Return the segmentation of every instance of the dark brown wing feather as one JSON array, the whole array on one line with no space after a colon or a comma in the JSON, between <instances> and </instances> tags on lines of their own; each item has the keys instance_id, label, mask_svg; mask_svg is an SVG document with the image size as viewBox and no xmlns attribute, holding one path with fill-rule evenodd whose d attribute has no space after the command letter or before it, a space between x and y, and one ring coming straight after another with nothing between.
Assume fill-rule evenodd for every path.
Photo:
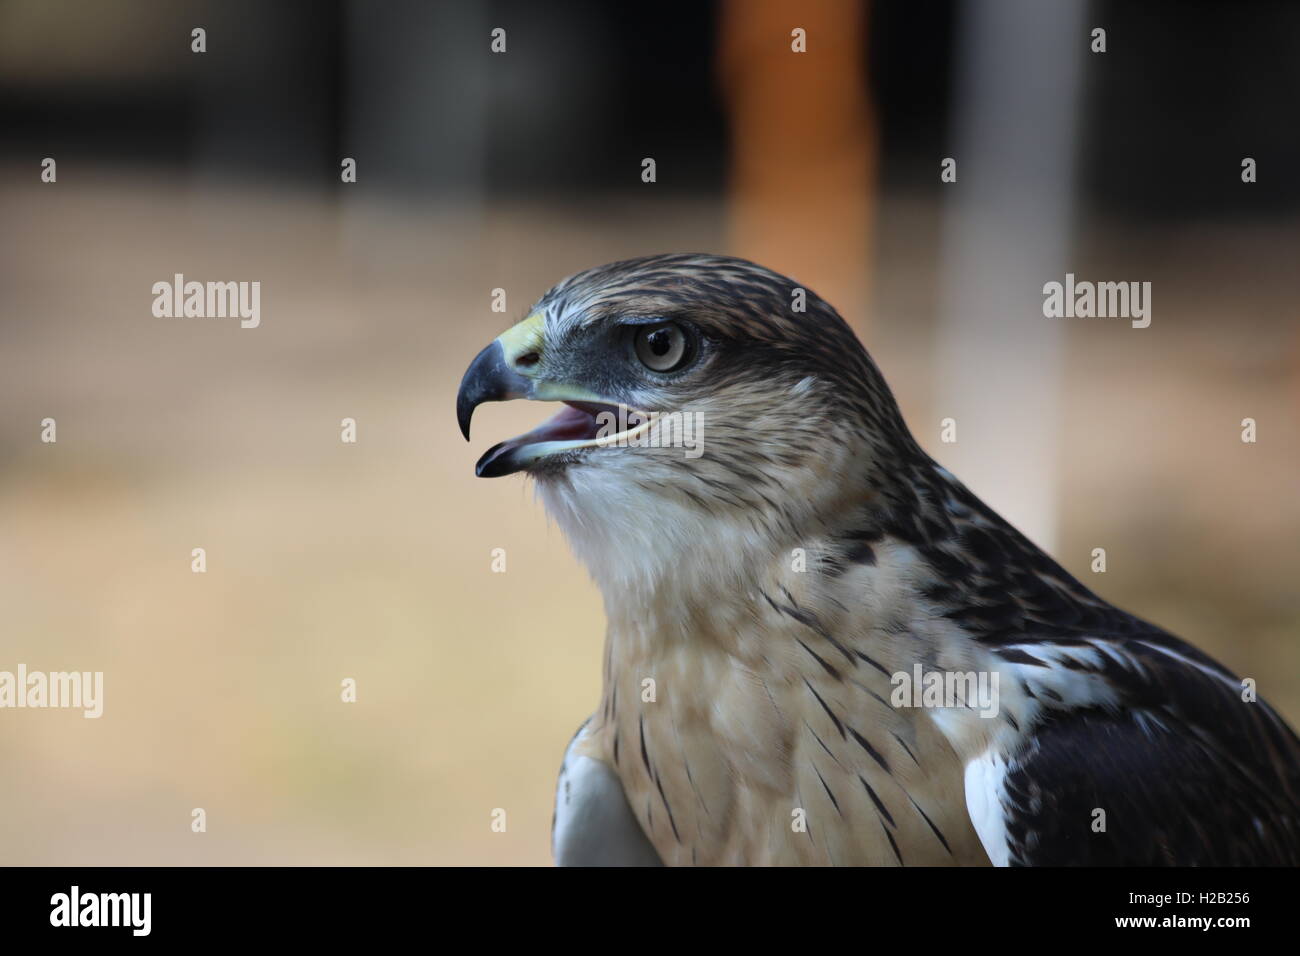
<instances>
[{"instance_id":1,"label":"dark brown wing feather","mask_svg":"<svg viewBox=\"0 0 1300 956\"><path fill-rule=\"evenodd\" d=\"M1128 705L1115 712L1092 710L1055 713L1032 733L1030 744L1009 767L1005 785L1006 824L1014 865L1217 865L1221 866L1300 865L1300 741L1264 701L1244 702L1233 678L1216 665L1210 674L1142 641L1129 639L1117 644L1118 657L1136 666L1118 666L1110 676ZM1161 635L1164 645L1201 663L1209 659L1169 635ZM1100 833L1093 827L1097 809L1105 811L1105 829Z\"/></svg>"}]
</instances>

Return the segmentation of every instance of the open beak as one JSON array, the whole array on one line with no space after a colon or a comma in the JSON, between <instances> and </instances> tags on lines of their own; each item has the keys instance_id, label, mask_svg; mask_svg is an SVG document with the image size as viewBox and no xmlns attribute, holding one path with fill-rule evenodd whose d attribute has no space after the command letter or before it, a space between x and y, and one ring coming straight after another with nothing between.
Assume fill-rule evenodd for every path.
<instances>
[{"instance_id":1,"label":"open beak","mask_svg":"<svg viewBox=\"0 0 1300 956\"><path fill-rule=\"evenodd\" d=\"M566 407L534 430L491 447L476 463L477 477L496 477L521 471L543 459L560 453L617 444L650 428L650 416L604 400L582 388L546 380L543 375L543 317L535 313L510 329L479 353L465 373L456 399L457 420L462 433L468 441L473 412L482 403L522 398L541 401L561 401Z\"/></svg>"}]
</instances>

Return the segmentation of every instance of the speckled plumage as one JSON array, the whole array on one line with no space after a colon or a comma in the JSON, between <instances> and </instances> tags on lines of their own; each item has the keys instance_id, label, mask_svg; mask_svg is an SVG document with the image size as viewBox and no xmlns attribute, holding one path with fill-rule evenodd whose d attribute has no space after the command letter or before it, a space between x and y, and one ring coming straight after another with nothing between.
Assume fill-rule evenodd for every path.
<instances>
[{"instance_id":1,"label":"speckled plumage","mask_svg":"<svg viewBox=\"0 0 1300 956\"><path fill-rule=\"evenodd\" d=\"M1263 701L1243 702L1239 680L1191 646L1095 596L931 460L913 439L881 374L836 311L809 290L799 313L795 282L749 262L717 256L673 255L614 262L557 284L534 308L545 324L541 345L521 374L552 383L576 383L605 400L639 409L696 411L705 423L703 455L693 459L672 448L584 448L554 455L531 465L542 499L603 591L608 620L602 701L566 755L566 772L596 769L602 795L621 789L626 799L599 860L573 848L590 808L577 812L571 781L557 793L557 856L561 862L621 862L616 848L637 840L635 821L661 861L676 864L1215 864L1300 863L1300 740ZM891 703L891 676L918 664L928 670L997 673L1002 695L996 717L981 717L971 708L898 708ZM620 323L655 318L686 322L701 335L701 357L679 376L639 373L610 338ZM644 846L634 846L625 862L644 862ZM1106 830L1095 829L1096 810L1105 810Z\"/></svg>"}]
</instances>

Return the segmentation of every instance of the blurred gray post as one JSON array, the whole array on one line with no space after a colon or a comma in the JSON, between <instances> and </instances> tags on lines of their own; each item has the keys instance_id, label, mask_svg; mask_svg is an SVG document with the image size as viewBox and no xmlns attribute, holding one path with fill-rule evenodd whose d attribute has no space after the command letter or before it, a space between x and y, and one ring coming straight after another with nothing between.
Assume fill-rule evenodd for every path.
<instances>
[{"instance_id":1,"label":"blurred gray post","mask_svg":"<svg viewBox=\"0 0 1300 956\"><path fill-rule=\"evenodd\" d=\"M948 199L944 214L935 432L944 417L956 420L956 443L929 442L943 462L976 493L1041 546L1052 548L1057 530L1058 446L1062 422L1061 393L1066 319L1044 318L1042 286L1053 279L1063 281L1069 260L1081 60L1088 53L1090 38L1083 0L967 0L959 10L954 125L949 154L957 161L957 182L942 186Z\"/></svg>"},{"instance_id":2,"label":"blurred gray post","mask_svg":"<svg viewBox=\"0 0 1300 956\"><path fill-rule=\"evenodd\" d=\"M346 71L344 152L357 158L359 188L343 191L344 240L351 254L373 266L428 266L463 251L482 214L487 146L487 71L491 26L486 5L469 0L389 0L379 4L348 0L345 8ZM394 213L405 213L410 232L394 236ZM429 230L431 212L441 229Z\"/></svg>"}]
</instances>

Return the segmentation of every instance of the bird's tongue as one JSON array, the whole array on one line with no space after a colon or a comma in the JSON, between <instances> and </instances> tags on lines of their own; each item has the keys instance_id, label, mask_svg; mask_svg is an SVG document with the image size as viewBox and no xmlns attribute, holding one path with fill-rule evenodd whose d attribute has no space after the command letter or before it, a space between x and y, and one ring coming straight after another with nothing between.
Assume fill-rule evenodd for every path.
<instances>
[{"instance_id":1,"label":"bird's tongue","mask_svg":"<svg viewBox=\"0 0 1300 956\"><path fill-rule=\"evenodd\" d=\"M594 439L597 435L597 425L594 413L576 405L566 404L563 408L536 428L524 434L502 442L490 449L480 460L478 467L480 472L485 471L492 462L523 446L544 442Z\"/></svg>"},{"instance_id":2,"label":"bird's tongue","mask_svg":"<svg viewBox=\"0 0 1300 956\"><path fill-rule=\"evenodd\" d=\"M594 439L597 435L595 414L584 407L566 403L563 408L528 434L511 441L518 441L522 444L543 441L572 440L585 440Z\"/></svg>"}]
</instances>

